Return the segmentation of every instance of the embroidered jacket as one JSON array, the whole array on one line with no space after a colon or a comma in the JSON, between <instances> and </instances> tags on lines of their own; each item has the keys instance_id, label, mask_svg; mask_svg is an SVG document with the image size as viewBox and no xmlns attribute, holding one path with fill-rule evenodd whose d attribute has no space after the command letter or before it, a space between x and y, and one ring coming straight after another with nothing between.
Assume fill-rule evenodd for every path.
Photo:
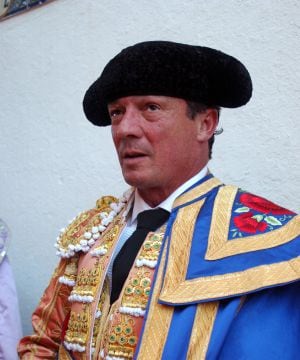
<instances>
[{"instance_id":1,"label":"embroidered jacket","mask_svg":"<svg viewBox=\"0 0 300 360\"><path fill-rule=\"evenodd\" d=\"M179 197L175 202L166 229L161 229L155 234L151 233L144 242L117 302L110 309L109 302L109 287L106 278L106 270L131 205L130 197L117 202L115 198L105 197L98 201L96 208L80 215L58 238L58 252L63 257L33 316L35 335L23 338L18 349L22 359L56 358L57 354L59 359L129 359L133 357L140 359L295 359L298 354L298 336L300 325L300 261L299 216L264 199L250 194L232 186L225 186L217 179L209 175Z\"/></svg>"}]
</instances>

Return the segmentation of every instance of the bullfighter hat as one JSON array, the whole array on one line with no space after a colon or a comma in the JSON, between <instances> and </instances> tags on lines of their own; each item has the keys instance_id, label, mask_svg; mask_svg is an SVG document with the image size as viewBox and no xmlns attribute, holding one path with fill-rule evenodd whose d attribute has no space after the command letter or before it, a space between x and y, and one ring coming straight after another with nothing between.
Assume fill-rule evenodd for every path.
<instances>
[{"instance_id":1,"label":"bullfighter hat","mask_svg":"<svg viewBox=\"0 0 300 360\"><path fill-rule=\"evenodd\" d=\"M252 96L252 84L250 76L244 65L237 59L220 51L211 48L165 41L149 41L136 44L124 49L107 64L99 78L91 85L84 96L83 107L87 119L97 126L106 126L111 124L107 106L110 102L122 97L138 95L161 95L175 97L197 102L210 106L233 108L245 105Z\"/></svg>"}]
</instances>

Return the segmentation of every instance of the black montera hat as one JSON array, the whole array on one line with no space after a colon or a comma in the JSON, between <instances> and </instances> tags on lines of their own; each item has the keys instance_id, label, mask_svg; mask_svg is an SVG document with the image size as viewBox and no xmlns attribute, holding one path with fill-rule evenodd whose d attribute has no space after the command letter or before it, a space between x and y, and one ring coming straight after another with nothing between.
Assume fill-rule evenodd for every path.
<instances>
[{"instance_id":1,"label":"black montera hat","mask_svg":"<svg viewBox=\"0 0 300 360\"><path fill-rule=\"evenodd\" d=\"M250 76L244 65L233 57L214 49L165 41L151 41L141 43L125 48L107 64L99 78L90 86L85 95L83 102L84 111L87 118L94 124L98 126L106 126L111 124L107 108L108 103L122 97L136 95L161 95L182 98L186 100L202 103L208 106L215 106L233 108L241 106L247 103L251 97L252 91L252 84Z\"/></svg>"}]
</instances>

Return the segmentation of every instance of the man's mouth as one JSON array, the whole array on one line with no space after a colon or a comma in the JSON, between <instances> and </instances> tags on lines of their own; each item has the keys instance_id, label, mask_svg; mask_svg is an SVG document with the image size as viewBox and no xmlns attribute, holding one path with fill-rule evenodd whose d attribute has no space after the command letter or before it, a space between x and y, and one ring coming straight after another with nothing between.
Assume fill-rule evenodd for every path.
<instances>
[{"instance_id":1,"label":"man's mouth","mask_svg":"<svg viewBox=\"0 0 300 360\"><path fill-rule=\"evenodd\" d=\"M132 158L137 158L147 156L144 154L127 154L122 158L126 158L124 159L129 158L129 159Z\"/></svg>"},{"instance_id":2,"label":"man's mouth","mask_svg":"<svg viewBox=\"0 0 300 360\"><path fill-rule=\"evenodd\" d=\"M143 152L135 151L125 151L121 156L122 161L125 163L133 165L147 157L147 154Z\"/></svg>"},{"instance_id":3,"label":"man's mouth","mask_svg":"<svg viewBox=\"0 0 300 360\"><path fill-rule=\"evenodd\" d=\"M122 156L123 159L131 159L145 157L146 155L145 153L136 151L127 151L123 153Z\"/></svg>"}]
</instances>

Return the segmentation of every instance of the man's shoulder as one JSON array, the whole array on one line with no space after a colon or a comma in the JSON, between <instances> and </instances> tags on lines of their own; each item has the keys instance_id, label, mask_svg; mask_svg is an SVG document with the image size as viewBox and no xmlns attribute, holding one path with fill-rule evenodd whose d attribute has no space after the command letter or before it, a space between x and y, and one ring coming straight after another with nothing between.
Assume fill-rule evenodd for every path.
<instances>
[{"instance_id":1,"label":"man's shoulder","mask_svg":"<svg viewBox=\"0 0 300 360\"><path fill-rule=\"evenodd\" d=\"M290 242L299 237L300 231L300 216L294 212L276 204L266 198L253 194L235 186L229 185L225 185L220 187L211 202L211 220L208 239L208 245L205 257L208 260L213 260L225 258L240 254L246 254L269 249L278 249L278 253L282 254L280 249L284 244L286 248L293 246ZM293 247L293 252L296 251Z\"/></svg>"},{"instance_id":2,"label":"man's shoulder","mask_svg":"<svg viewBox=\"0 0 300 360\"><path fill-rule=\"evenodd\" d=\"M79 213L74 219L69 222L69 225L61 230L56 242L55 246L57 249L57 255L63 258L69 258L80 252L87 253L90 249L100 237L102 232L106 229L116 216L123 210L128 199L125 195L119 198L110 195L108 196L103 196L96 201L95 207L83 212Z\"/></svg>"},{"instance_id":3,"label":"man's shoulder","mask_svg":"<svg viewBox=\"0 0 300 360\"><path fill-rule=\"evenodd\" d=\"M246 191L236 186L229 185L225 185L220 187L214 202L214 215L218 217L226 215L226 218L228 222L228 240L263 234L267 234L285 227L292 222L298 224L298 231L299 229L299 218L295 212L287 209L263 197Z\"/></svg>"},{"instance_id":4,"label":"man's shoulder","mask_svg":"<svg viewBox=\"0 0 300 360\"><path fill-rule=\"evenodd\" d=\"M191 198L186 195L188 201L174 209L173 225L169 227L168 236L170 240L169 251L166 258L165 285L160 297L162 303L182 304L217 299L245 294L285 284L300 280L300 216L266 199L243 190L235 186L221 184L211 189L205 194L194 193L195 197ZM176 265L181 264L184 270Z\"/></svg>"}]
</instances>

